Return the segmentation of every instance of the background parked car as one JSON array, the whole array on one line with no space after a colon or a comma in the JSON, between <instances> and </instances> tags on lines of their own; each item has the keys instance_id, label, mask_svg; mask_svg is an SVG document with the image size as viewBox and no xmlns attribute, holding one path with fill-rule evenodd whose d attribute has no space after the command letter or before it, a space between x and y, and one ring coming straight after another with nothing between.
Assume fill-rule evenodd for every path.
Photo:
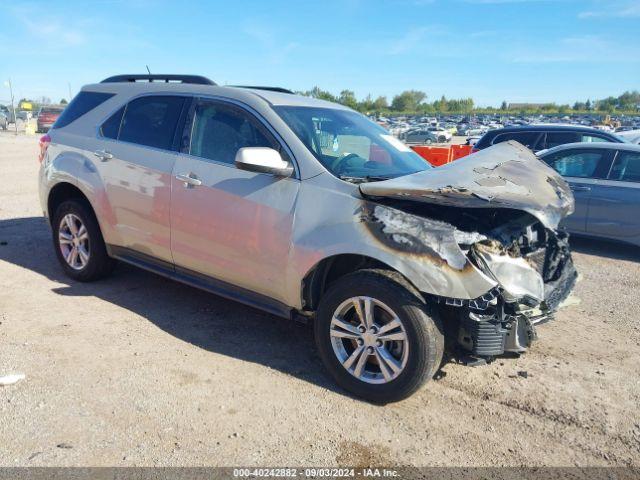
<instances>
[{"instance_id":1,"label":"background parked car","mask_svg":"<svg viewBox=\"0 0 640 480\"><path fill-rule=\"evenodd\" d=\"M575 197L575 210L573 214L565 218L562 223L571 233L588 236L605 238L640 245L640 146L624 143L574 143L556 147L542 153L539 157L562 175L569 184Z\"/></svg>"},{"instance_id":2,"label":"background parked car","mask_svg":"<svg viewBox=\"0 0 640 480\"><path fill-rule=\"evenodd\" d=\"M508 140L514 140L526 146L535 152L570 143L583 142L606 142L621 143L625 141L614 134L587 127L568 125L526 125L493 130L488 132L475 144L474 149L477 151Z\"/></svg>"},{"instance_id":3,"label":"background parked car","mask_svg":"<svg viewBox=\"0 0 640 480\"><path fill-rule=\"evenodd\" d=\"M44 132L48 131L50 127L54 124L64 109L64 107L60 106L43 106L39 111L37 117L37 132Z\"/></svg>"},{"instance_id":4,"label":"background parked car","mask_svg":"<svg viewBox=\"0 0 640 480\"><path fill-rule=\"evenodd\" d=\"M405 142L411 144L430 144L438 142L438 138L434 133L427 130L414 130L406 133Z\"/></svg>"},{"instance_id":5,"label":"background parked car","mask_svg":"<svg viewBox=\"0 0 640 480\"><path fill-rule=\"evenodd\" d=\"M441 127L432 126L427 128L427 130L435 135L437 138L438 143L444 143L450 141L452 138L452 132Z\"/></svg>"},{"instance_id":6,"label":"background parked car","mask_svg":"<svg viewBox=\"0 0 640 480\"><path fill-rule=\"evenodd\" d=\"M640 130L638 129L635 129L631 130L627 130L616 134L619 136L630 143L638 145L640 145Z\"/></svg>"},{"instance_id":7,"label":"background parked car","mask_svg":"<svg viewBox=\"0 0 640 480\"><path fill-rule=\"evenodd\" d=\"M25 110L21 111L18 111L16 115L16 116L18 120L27 121L31 118L32 118L32 113L28 111L23 111Z\"/></svg>"},{"instance_id":8,"label":"background parked car","mask_svg":"<svg viewBox=\"0 0 640 480\"><path fill-rule=\"evenodd\" d=\"M0 113L4 114L6 118L8 123L15 123L15 116L12 112L7 106L1 105L0 106Z\"/></svg>"},{"instance_id":9,"label":"background parked car","mask_svg":"<svg viewBox=\"0 0 640 480\"><path fill-rule=\"evenodd\" d=\"M5 130L7 130L8 122L8 120L6 116L3 112L0 112L0 129Z\"/></svg>"}]
</instances>

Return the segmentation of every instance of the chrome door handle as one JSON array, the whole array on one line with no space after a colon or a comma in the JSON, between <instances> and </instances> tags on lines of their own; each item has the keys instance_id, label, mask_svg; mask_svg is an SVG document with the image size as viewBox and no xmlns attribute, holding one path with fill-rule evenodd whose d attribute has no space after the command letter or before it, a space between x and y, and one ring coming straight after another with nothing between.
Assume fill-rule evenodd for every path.
<instances>
[{"instance_id":1,"label":"chrome door handle","mask_svg":"<svg viewBox=\"0 0 640 480\"><path fill-rule=\"evenodd\" d=\"M202 181L197 178L194 174L190 173L191 174L178 174L174 177L178 180L184 183L184 187L187 188L195 186L198 186L202 184Z\"/></svg>"},{"instance_id":2,"label":"chrome door handle","mask_svg":"<svg viewBox=\"0 0 640 480\"><path fill-rule=\"evenodd\" d=\"M99 150L94 152L94 155L104 162L109 160L113 158L113 154L105 150Z\"/></svg>"},{"instance_id":3,"label":"chrome door handle","mask_svg":"<svg viewBox=\"0 0 640 480\"><path fill-rule=\"evenodd\" d=\"M574 191L590 191L591 189L590 187L582 185L570 185L571 190Z\"/></svg>"}]
</instances>

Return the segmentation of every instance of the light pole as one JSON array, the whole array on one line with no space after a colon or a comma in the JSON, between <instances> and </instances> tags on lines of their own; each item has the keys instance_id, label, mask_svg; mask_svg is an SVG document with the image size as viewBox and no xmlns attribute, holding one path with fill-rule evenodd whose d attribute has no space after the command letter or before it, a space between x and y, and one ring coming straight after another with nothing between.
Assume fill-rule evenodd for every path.
<instances>
[{"instance_id":1,"label":"light pole","mask_svg":"<svg viewBox=\"0 0 640 480\"><path fill-rule=\"evenodd\" d=\"M11 109L13 116L15 132L16 136L18 132L17 125L17 117L14 106L14 98L12 88L11 80L10 79L4 83L6 87L7 85L10 90L11 104Z\"/></svg>"}]
</instances>

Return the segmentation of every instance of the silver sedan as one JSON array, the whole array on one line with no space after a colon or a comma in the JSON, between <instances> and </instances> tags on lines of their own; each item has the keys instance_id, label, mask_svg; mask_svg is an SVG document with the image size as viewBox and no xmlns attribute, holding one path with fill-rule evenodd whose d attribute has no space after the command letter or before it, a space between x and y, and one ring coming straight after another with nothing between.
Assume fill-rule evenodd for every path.
<instances>
[{"instance_id":1,"label":"silver sedan","mask_svg":"<svg viewBox=\"0 0 640 480\"><path fill-rule=\"evenodd\" d=\"M575 212L563 220L562 225L574 234L603 238L640 245L640 146L622 143L574 143L559 146L540 153L539 157L564 177L573 191L575 199Z\"/></svg>"}]
</instances>

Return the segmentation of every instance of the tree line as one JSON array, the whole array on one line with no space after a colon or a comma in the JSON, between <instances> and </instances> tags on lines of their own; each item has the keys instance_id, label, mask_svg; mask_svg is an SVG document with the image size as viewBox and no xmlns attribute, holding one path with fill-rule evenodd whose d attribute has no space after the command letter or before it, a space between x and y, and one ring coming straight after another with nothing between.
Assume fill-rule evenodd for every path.
<instances>
[{"instance_id":1,"label":"tree line","mask_svg":"<svg viewBox=\"0 0 640 480\"><path fill-rule=\"evenodd\" d=\"M307 91L300 91L295 93L342 104L363 113L392 114L460 114L483 113L514 114L581 114L590 113L613 114L617 113L632 114L640 114L640 91L626 91L622 95L594 101L576 102L572 105L551 103L519 108L513 108L504 100L499 108L489 107L482 108L475 106L473 98L447 99L444 95L438 99L431 102L427 101L428 97L426 93L418 90L406 90L395 96L389 102L386 96L373 97L369 95L359 101L352 90L342 90L338 96L317 87Z\"/></svg>"}]
</instances>

